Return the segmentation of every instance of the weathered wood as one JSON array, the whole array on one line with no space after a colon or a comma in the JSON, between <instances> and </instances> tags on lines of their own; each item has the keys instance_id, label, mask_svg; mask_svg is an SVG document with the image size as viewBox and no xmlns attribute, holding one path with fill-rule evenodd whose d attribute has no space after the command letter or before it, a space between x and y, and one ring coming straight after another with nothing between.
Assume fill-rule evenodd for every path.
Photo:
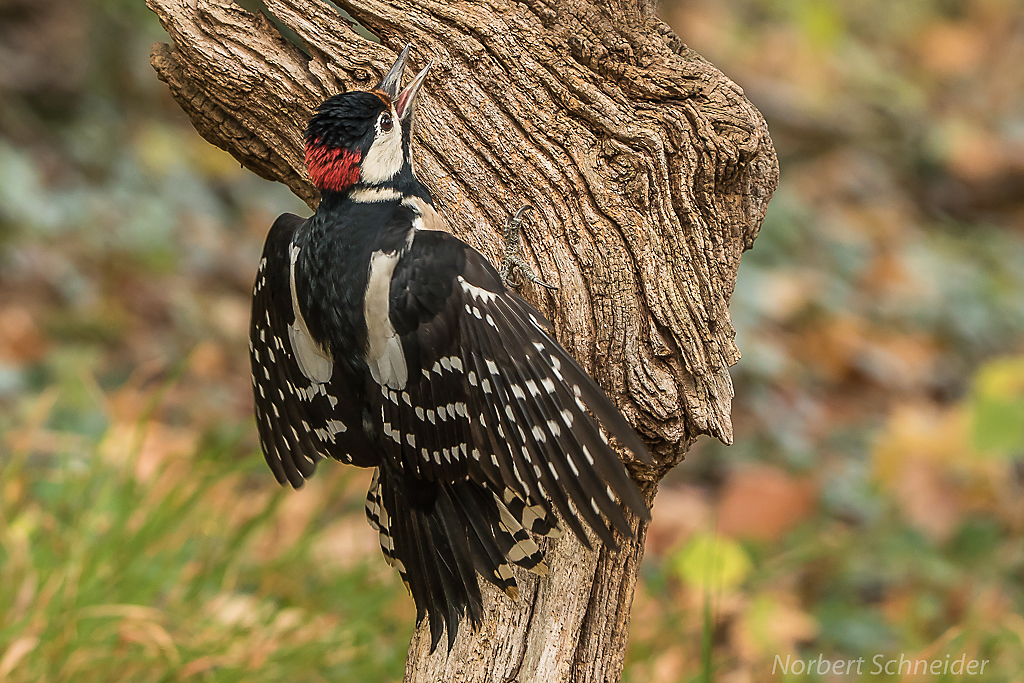
<instances>
[{"instance_id":1,"label":"weathered wood","mask_svg":"<svg viewBox=\"0 0 1024 683\"><path fill-rule=\"evenodd\" d=\"M432 191L451 231L497 262L502 252L500 229L508 215L527 202L538 209L524 226L528 257L543 280L559 285L556 293L528 284L522 292L554 322L558 338L599 381L651 447L658 465L650 469L627 462L650 501L663 474L680 461L698 433L732 442L730 366L739 359L727 308L742 251L751 246L778 180L777 162L763 119L734 83L682 43L643 0L342 0L337 4L383 41L378 45L359 36L332 5L322 0L265 0L269 13L301 39L301 48L284 39L270 21L227 0L148 0L174 42L154 46L151 62L201 134L261 176L283 182L313 207L318 199L303 166L302 129L318 103L335 92L374 86L406 42L414 43L410 68L435 63L418 108L414 152L418 175ZM522 599L517 605L484 585L487 622L477 635L464 628L453 652L428 655L429 639L422 627L411 644L406 681L613 681L619 678L645 528L638 528L638 538L616 550L585 551L570 535L547 549L553 572L544 580L521 574Z\"/></svg>"}]
</instances>

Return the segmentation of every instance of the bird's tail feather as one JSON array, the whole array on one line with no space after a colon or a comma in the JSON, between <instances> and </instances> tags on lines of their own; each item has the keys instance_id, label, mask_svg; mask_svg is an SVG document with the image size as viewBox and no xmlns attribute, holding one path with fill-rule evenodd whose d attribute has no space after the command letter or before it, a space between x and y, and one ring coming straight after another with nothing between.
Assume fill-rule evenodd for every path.
<instances>
[{"instance_id":1,"label":"bird's tail feather","mask_svg":"<svg viewBox=\"0 0 1024 683\"><path fill-rule=\"evenodd\" d=\"M510 563L540 574L547 574L542 552L523 524L524 511L530 508L514 494L506 492L507 502L469 479L451 484L433 484L433 491L423 491L429 483L417 479L415 491L405 491L397 474L379 467L367 495L366 512L369 521L379 532L382 551L388 563L396 568L416 603L418 624L428 616L432 652L440 642L443 632L447 630L449 652L453 646L459 622L466 615L475 629L483 618L482 599L476 572L514 599L519 597L518 588ZM552 529L541 520L530 518L526 519L554 536Z\"/></svg>"}]
</instances>

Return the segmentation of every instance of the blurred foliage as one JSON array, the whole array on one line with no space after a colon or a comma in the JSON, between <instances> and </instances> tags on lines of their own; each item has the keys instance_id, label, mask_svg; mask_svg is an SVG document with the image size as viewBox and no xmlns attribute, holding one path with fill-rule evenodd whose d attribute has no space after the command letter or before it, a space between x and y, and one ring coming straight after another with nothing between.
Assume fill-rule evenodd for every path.
<instances>
[{"instance_id":1,"label":"blurred foliage","mask_svg":"<svg viewBox=\"0 0 1024 683\"><path fill-rule=\"evenodd\" d=\"M727 537L717 537L711 534L695 534L675 556L675 570L681 580L694 589L709 592L735 588L744 582L751 569L751 562L743 547L737 542Z\"/></svg>"},{"instance_id":2,"label":"blurred foliage","mask_svg":"<svg viewBox=\"0 0 1024 683\"><path fill-rule=\"evenodd\" d=\"M138 410L159 400L160 390L141 391L130 384L110 395L107 413L113 419L101 440L69 438L68 431L47 429L57 391L42 393L21 428L8 433L9 449L0 478L0 614L0 642L5 645L0 674L4 681L158 681L175 680L246 681L258 670L260 680L382 680L401 670L412 615L406 607L395 604L396 584L386 573L370 570L364 543L353 556L347 526L340 535L333 521L361 510L366 480L340 468L322 478L302 497L286 498L285 492L249 472L253 463L228 456L238 447L238 433L200 443L188 428L174 428ZM44 462L35 462L41 449L50 452Z\"/></svg>"},{"instance_id":3,"label":"blurred foliage","mask_svg":"<svg viewBox=\"0 0 1024 683\"><path fill-rule=\"evenodd\" d=\"M1005 458L1011 458L1024 454L1024 357L1019 356L991 361L979 371L968 407L972 420L972 443L976 449Z\"/></svg>"},{"instance_id":4,"label":"blurred foliage","mask_svg":"<svg viewBox=\"0 0 1024 683\"><path fill-rule=\"evenodd\" d=\"M782 182L753 250L744 255L731 311L744 359L734 368L736 443L731 448L703 439L659 492L634 607L626 682L797 680L771 671L775 658L960 657L991 660L981 680L1024 680L1024 153L1024 9L1015 0L664 0L661 13L685 41L739 83L768 120L782 165ZM382 681L399 679L413 618L410 600L382 558L361 511L366 472L328 466L301 494L280 490L261 462L252 425L247 362L248 296L265 231L279 212L307 210L282 187L257 179L197 136L148 66L148 50L165 37L153 16L136 0L6 0L0 14L0 680L282 680Z\"/></svg>"},{"instance_id":5,"label":"blurred foliage","mask_svg":"<svg viewBox=\"0 0 1024 683\"><path fill-rule=\"evenodd\" d=\"M306 210L287 190L254 177L197 136L147 64L149 48L166 37L142 3L116 0L33 2L15 0L0 7L0 258L0 681L383 681L400 679L415 616L400 581L379 559L378 544L363 519L366 472L331 467L300 493L290 495L268 476L253 433L247 355L248 296L266 229L279 212Z\"/></svg>"}]
</instances>

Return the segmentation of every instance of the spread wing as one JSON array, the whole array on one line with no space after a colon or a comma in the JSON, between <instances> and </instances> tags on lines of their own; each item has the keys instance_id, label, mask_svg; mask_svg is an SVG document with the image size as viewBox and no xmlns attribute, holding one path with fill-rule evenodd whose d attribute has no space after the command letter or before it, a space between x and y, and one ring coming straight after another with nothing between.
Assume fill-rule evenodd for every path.
<instances>
[{"instance_id":1,"label":"spread wing","mask_svg":"<svg viewBox=\"0 0 1024 683\"><path fill-rule=\"evenodd\" d=\"M649 511L604 433L611 435L641 459L651 461L643 443L598 386L545 330L546 320L521 297L505 289L497 272L482 255L447 233L421 230L395 269L390 288L390 318L396 334L400 337L408 371L404 387L373 384L367 389L383 422L385 452L396 468L425 479L452 483L471 478L503 500L528 530L546 534L554 525L554 509L584 543L588 544L580 519L586 522L606 544L615 545L611 527L626 535L631 533L622 506L645 518Z\"/></svg>"},{"instance_id":2,"label":"spread wing","mask_svg":"<svg viewBox=\"0 0 1024 683\"><path fill-rule=\"evenodd\" d=\"M268 235L254 285L250 332L250 355L256 417L261 443L267 462L280 483L288 482L298 489L314 471L317 461L327 456L361 466L377 465L379 458L363 431L362 404L335 371L333 361L312 341L301 315L294 305L292 244L294 235L306 222L293 214L283 214L275 222Z\"/></svg>"}]
</instances>

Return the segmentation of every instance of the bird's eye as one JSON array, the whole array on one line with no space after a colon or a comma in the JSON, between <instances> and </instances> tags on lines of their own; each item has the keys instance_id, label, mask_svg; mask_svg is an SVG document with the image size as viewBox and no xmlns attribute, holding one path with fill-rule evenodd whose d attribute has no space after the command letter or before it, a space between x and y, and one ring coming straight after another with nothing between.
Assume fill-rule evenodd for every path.
<instances>
[{"instance_id":1,"label":"bird's eye","mask_svg":"<svg viewBox=\"0 0 1024 683\"><path fill-rule=\"evenodd\" d=\"M380 118L380 127L383 132L388 132L392 130L393 126L393 120L391 114L388 112L384 112Z\"/></svg>"}]
</instances>

